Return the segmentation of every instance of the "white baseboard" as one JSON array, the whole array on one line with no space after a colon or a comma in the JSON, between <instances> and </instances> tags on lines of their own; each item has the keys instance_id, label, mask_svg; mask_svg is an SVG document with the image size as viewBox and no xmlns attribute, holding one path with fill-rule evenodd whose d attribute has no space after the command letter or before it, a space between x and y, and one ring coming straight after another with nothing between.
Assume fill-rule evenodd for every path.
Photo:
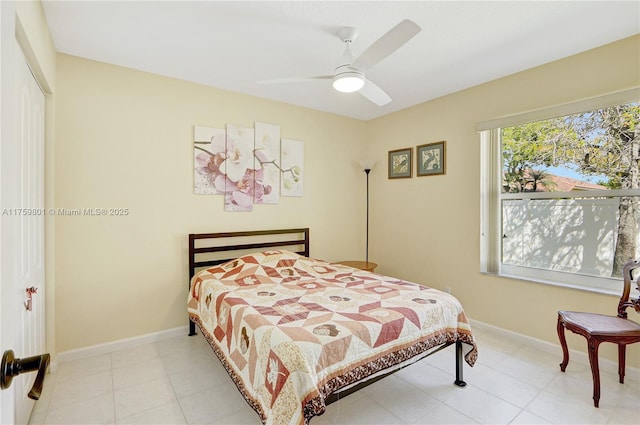
<instances>
[{"instance_id":1,"label":"white baseboard","mask_svg":"<svg viewBox=\"0 0 640 425\"><path fill-rule=\"evenodd\" d=\"M188 326L184 326L175 328L143 335L91 346L81 348L57 353L57 363L63 363L86 358L101 354L109 353L120 350L130 348L163 340L179 336L183 336L188 334Z\"/></svg>"},{"instance_id":2,"label":"white baseboard","mask_svg":"<svg viewBox=\"0 0 640 425\"><path fill-rule=\"evenodd\" d=\"M501 328L480 321L469 319L473 329L484 330L489 330L493 332L504 336L548 353L559 355L558 364L562 361L562 350L560 345ZM618 373L618 363L607 359L599 358L599 370L617 375ZM576 361L589 366L589 360L588 355L584 352L571 349L569 351L571 361ZM634 367L626 366L626 372L625 377L634 380L640 379L640 369Z\"/></svg>"},{"instance_id":3,"label":"white baseboard","mask_svg":"<svg viewBox=\"0 0 640 425\"><path fill-rule=\"evenodd\" d=\"M184 326L139 336L62 352L58 353L56 357L56 363L63 363L121 350L159 341L170 338L186 335L189 327ZM548 353L561 355L561 348L559 344L555 344L505 329L479 321L470 319L472 328L479 330L487 330L504 336ZM599 362L600 370L615 374L619 373L617 363L600 357ZM570 355L571 361L577 361L584 364L589 365L587 353L570 349ZM640 378L640 369L627 366L627 377L636 380ZM55 371L56 364L51 370Z\"/></svg>"}]
</instances>

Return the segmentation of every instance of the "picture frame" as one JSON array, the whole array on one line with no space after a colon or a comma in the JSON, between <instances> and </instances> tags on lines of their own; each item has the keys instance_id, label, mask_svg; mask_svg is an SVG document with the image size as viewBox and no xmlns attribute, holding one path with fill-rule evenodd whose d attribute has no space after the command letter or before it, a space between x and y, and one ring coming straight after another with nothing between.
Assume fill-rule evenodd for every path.
<instances>
[{"instance_id":1,"label":"picture frame","mask_svg":"<svg viewBox=\"0 0 640 425\"><path fill-rule=\"evenodd\" d=\"M438 141L440 142L431 143L417 146L416 151L416 164L417 176L425 176L442 175L446 174L446 141Z\"/></svg>"},{"instance_id":2,"label":"picture frame","mask_svg":"<svg viewBox=\"0 0 640 425\"><path fill-rule=\"evenodd\" d=\"M388 156L388 179L411 178L412 176L412 148L405 148L389 151Z\"/></svg>"}]
</instances>

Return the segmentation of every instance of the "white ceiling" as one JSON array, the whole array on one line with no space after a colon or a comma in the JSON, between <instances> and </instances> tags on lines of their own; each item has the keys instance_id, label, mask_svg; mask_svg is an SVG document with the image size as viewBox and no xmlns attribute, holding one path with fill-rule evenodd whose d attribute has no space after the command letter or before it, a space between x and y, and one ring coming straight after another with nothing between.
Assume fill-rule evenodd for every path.
<instances>
[{"instance_id":1,"label":"white ceiling","mask_svg":"<svg viewBox=\"0 0 640 425\"><path fill-rule=\"evenodd\" d=\"M438 97L640 33L640 0L628 1L256 1L137 1L43 1L56 50L64 53L332 113L367 120ZM351 46L356 56L387 31L406 17L422 27L422 31L404 46L367 72L367 77L386 91L394 101L383 107L376 106L356 93L338 93L332 89L330 80L265 85L256 83L263 80L331 74L345 47L336 34L342 26L355 26L360 34Z\"/></svg>"}]
</instances>

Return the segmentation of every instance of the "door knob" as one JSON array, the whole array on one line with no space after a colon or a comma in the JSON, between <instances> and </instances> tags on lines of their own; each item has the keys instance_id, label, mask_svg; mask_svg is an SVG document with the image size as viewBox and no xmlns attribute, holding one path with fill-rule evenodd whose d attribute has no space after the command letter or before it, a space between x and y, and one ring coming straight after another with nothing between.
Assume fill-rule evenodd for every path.
<instances>
[{"instance_id":1,"label":"door knob","mask_svg":"<svg viewBox=\"0 0 640 425\"><path fill-rule=\"evenodd\" d=\"M12 350L8 350L4 352L0 366L0 389L7 389L11 384L13 377L23 373L37 371L36 379L33 386L29 392L28 397L34 400L39 400L42 391L44 376L50 361L50 355L47 353L22 359L16 359Z\"/></svg>"}]
</instances>

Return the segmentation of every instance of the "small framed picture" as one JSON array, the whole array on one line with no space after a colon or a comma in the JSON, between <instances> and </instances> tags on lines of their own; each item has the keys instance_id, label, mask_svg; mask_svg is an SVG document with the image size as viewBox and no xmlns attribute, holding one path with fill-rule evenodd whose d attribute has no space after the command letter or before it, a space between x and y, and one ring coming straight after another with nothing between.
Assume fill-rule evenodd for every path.
<instances>
[{"instance_id":1,"label":"small framed picture","mask_svg":"<svg viewBox=\"0 0 640 425\"><path fill-rule=\"evenodd\" d=\"M417 176L443 175L446 171L446 142L443 141L417 146L416 159L417 157Z\"/></svg>"},{"instance_id":2,"label":"small framed picture","mask_svg":"<svg viewBox=\"0 0 640 425\"><path fill-rule=\"evenodd\" d=\"M388 158L388 179L405 178L412 178L412 148L405 148L403 149L389 151Z\"/></svg>"}]
</instances>

